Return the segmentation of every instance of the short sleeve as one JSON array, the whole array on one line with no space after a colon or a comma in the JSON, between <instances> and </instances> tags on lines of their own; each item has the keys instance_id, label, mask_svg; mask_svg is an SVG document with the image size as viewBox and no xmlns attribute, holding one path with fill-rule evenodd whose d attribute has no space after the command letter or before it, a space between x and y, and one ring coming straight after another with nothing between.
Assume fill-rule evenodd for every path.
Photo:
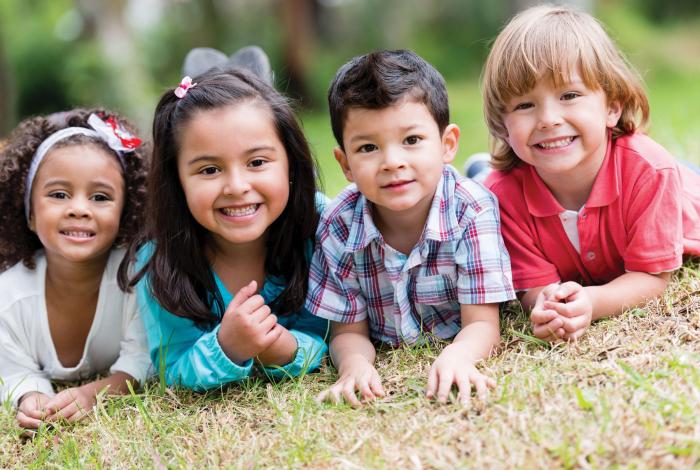
<instances>
[{"instance_id":1,"label":"short sleeve","mask_svg":"<svg viewBox=\"0 0 700 470\"><path fill-rule=\"evenodd\" d=\"M465 226L465 230L457 245L455 253L455 260L458 272L458 303L463 304L473 304L498 303L510 300L515 297L512 284L509 256L504 244L500 230L500 220L495 202L472 216Z\"/></svg>"},{"instance_id":2,"label":"short sleeve","mask_svg":"<svg viewBox=\"0 0 700 470\"><path fill-rule=\"evenodd\" d=\"M345 244L326 226L320 225L318 239L312 257L309 278L309 286L306 303L306 307L311 314L334 321L345 323L354 323L363 320L367 317L366 302L360 288L352 254L345 252Z\"/></svg>"},{"instance_id":3,"label":"short sleeve","mask_svg":"<svg viewBox=\"0 0 700 470\"><path fill-rule=\"evenodd\" d=\"M627 204L625 213L627 232L627 246L623 256L626 271L656 273L674 270L681 266L683 249L682 191L679 173L675 168L664 168L649 173L637 183L637 187L630 193L632 198Z\"/></svg>"},{"instance_id":4,"label":"short sleeve","mask_svg":"<svg viewBox=\"0 0 700 470\"><path fill-rule=\"evenodd\" d=\"M510 257L513 285L516 290L524 290L560 281L560 276L554 263L547 259L539 244L535 224L531 217L521 194L509 194L498 191L499 187L495 185L492 189L498 198L500 212L502 236Z\"/></svg>"}]
</instances>

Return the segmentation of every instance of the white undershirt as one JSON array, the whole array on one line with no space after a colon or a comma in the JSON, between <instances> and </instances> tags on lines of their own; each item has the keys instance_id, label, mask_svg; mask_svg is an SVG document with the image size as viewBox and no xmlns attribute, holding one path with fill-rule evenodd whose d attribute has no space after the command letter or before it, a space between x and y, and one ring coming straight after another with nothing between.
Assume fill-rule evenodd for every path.
<instances>
[{"instance_id":1,"label":"white undershirt","mask_svg":"<svg viewBox=\"0 0 700 470\"><path fill-rule=\"evenodd\" d=\"M577 224L580 212L583 208L578 211L570 210L565 210L558 215L568 238L575 249L580 255L580 246L578 228Z\"/></svg>"}]
</instances>

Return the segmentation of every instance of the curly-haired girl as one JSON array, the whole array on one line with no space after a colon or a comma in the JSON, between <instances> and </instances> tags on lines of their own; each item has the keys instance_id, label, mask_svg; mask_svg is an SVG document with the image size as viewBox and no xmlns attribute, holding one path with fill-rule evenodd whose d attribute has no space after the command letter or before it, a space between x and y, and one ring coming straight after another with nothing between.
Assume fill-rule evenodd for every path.
<instances>
[{"instance_id":1,"label":"curly-haired girl","mask_svg":"<svg viewBox=\"0 0 700 470\"><path fill-rule=\"evenodd\" d=\"M0 155L0 270L0 390L2 399L10 399L18 409L16 417L20 427L36 429L44 422L60 419L74 421L84 416L94 406L97 394L106 389L111 393L124 393L129 381L143 381L147 376L150 362L145 347L145 338L133 296L119 290L116 273L124 252L121 247L131 240L139 227L145 193L146 151L128 123L116 114L103 110L77 109L69 112L26 119L11 134ZM55 393L49 380L82 381L108 369L107 377Z\"/></svg>"}]
</instances>

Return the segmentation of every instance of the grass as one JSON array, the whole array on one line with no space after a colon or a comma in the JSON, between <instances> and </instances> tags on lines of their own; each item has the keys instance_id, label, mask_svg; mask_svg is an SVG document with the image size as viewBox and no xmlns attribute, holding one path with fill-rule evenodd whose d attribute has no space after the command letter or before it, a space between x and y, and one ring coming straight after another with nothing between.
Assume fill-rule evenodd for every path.
<instances>
[{"instance_id":1,"label":"grass","mask_svg":"<svg viewBox=\"0 0 700 470\"><path fill-rule=\"evenodd\" d=\"M678 273L665 297L615 318L596 323L578 344L544 345L530 337L526 317L514 303L502 313L502 350L482 366L500 382L487 401L467 410L455 405L440 406L423 398L428 369L441 347L388 350L380 351L377 364L389 397L356 411L345 405L316 404L313 397L335 380L335 372L328 364L318 373L279 383L252 380L207 394L160 388L157 381L138 394L101 399L94 416L77 426L61 426L42 432L32 440L23 442L7 408L0 412L0 467L154 467L158 468L207 467L260 468L276 467L339 468L394 467L420 468L491 467L570 468L627 467L687 468L700 462L700 318L700 276L697 262L690 262Z\"/></svg>"}]
</instances>

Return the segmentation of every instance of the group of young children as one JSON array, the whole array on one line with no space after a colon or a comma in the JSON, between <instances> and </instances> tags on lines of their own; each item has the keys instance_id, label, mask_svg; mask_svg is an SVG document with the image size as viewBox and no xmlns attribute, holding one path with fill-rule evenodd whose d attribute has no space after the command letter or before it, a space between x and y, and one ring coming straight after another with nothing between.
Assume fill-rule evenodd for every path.
<instances>
[{"instance_id":1,"label":"group of young children","mask_svg":"<svg viewBox=\"0 0 700 470\"><path fill-rule=\"evenodd\" d=\"M375 344L409 345L437 339L451 340L436 359L427 378L426 395L445 403L455 385L460 403L468 404L473 388L482 399L495 382L476 367L499 343L499 304L517 298L529 309L534 336L549 340L576 340L595 319L612 315L661 295L685 255L700 255L700 175L641 132L649 115L648 102L637 76L594 17L568 8L541 6L524 11L509 22L494 42L483 72L484 110L492 142L490 171L483 185L463 176L450 165L457 153L461 130L450 119L445 81L432 66L411 51L380 51L353 58L339 69L327 93L337 162L351 184L331 202L317 190L315 163L301 128L287 100L262 77L238 67L217 66L164 92L156 108L151 143L142 142L126 119L108 110L78 110L22 121L3 148L0 168L0 370L2 398L16 406L19 425L30 430L59 419L74 421L89 414L100 393L123 393L157 373L169 384L204 391L254 375L278 378L300 375L318 368L328 351L340 378L318 398L357 405L385 394L375 366ZM85 381L55 395L51 381Z\"/></svg>"}]
</instances>

